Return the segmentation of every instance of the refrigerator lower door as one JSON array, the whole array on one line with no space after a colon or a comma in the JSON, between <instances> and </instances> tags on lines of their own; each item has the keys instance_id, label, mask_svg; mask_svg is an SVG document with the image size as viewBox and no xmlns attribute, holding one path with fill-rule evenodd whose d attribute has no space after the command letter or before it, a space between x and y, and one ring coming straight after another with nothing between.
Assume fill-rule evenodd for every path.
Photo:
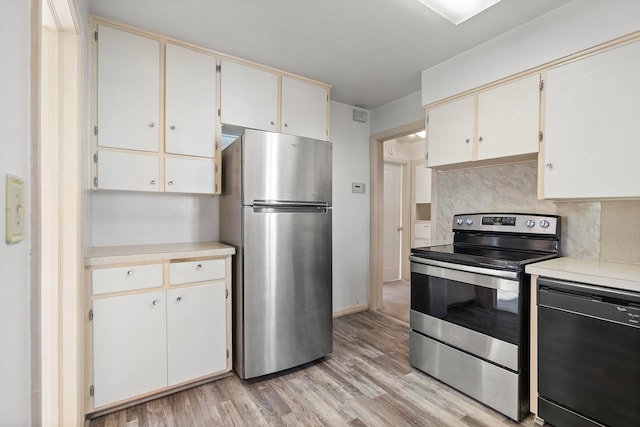
<instances>
[{"instance_id":1,"label":"refrigerator lower door","mask_svg":"<svg viewBox=\"0 0 640 427\"><path fill-rule=\"evenodd\" d=\"M315 360L332 352L332 293L331 244L331 209L314 208L302 209L266 209L243 207L243 265L242 302L240 319L241 339L236 336L237 348L235 367L240 377L247 379L291 368Z\"/></svg>"}]
</instances>

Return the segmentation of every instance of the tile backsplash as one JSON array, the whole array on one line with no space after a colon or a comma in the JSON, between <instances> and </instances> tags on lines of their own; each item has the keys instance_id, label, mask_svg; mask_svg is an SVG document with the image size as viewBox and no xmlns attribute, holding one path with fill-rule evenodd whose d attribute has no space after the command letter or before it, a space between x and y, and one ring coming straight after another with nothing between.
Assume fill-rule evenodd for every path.
<instances>
[{"instance_id":1,"label":"tile backsplash","mask_svg":"<svg viewBox=\"0 0 640 427\"><path fill-rule=\"evenodd\" d=\"M562 255L595 259L604 259L629 262L640 262L640 224L640 205L640 201L604 202L597 201L579 202L555 202L537 199L537 161L452 171L437 171L435 182L435 213L434 244L443 244L452 242L451 222L454 214L477 212L508 212L554 214L562 216ZM633 229L628 231L629 224Z\"/></svg>"}]
</instances>

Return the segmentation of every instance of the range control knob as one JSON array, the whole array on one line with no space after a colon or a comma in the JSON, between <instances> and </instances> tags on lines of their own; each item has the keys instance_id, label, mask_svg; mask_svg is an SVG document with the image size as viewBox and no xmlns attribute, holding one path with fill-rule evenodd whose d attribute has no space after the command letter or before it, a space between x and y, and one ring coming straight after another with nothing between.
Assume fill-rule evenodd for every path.
<instances>
[{"instance_id":1,"label":"range control knob","mask_svg":"<svg viewBox=\"0 0 640 427\"><path fill-rule=\"evenodd\" d=\"M543 228L548 228L550 224L549 221L545 220L543 220L540 222L540 226Z\"/></svg>"},{"instance_id":2,"label":"range control knob","mask_svg":"<svg viewBox=\"0 0 640 427\"><path fill-rule=\"evenodd\" d=\"M459 218L459 219L456 220L456 224L461 225L465 222L463 220Z\"/></svg>"},{"instance_id":3,"label":"range control knob","mask_svg":"<svg viewBox=\"0 0 640 427\"><path fill-rule=\"evenodd\" d=\"M526 225L527 227L531 228L535 226L535 221L530 219L531 220L527 220Z\"/></svg>"},{"instance_id":4,"label":"range control knob","mask_svg":"<svg viewBox=\"0 0 640 427\"><path fill-rule=\"evenodd\" d=\"M466 224L468 225L472 225L473 223L473 219L469 218L467 219L466 220Z\"/></svg>"}]
</instances>

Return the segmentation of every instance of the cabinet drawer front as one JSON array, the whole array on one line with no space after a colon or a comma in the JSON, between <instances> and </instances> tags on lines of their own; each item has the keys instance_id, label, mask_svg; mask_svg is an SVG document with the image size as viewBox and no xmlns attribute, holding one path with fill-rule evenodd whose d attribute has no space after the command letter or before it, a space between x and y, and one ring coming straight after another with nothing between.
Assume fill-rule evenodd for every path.
<instances>
[{"instance_id":1,"label":"cabinet drawer front","mask_svg":"<svg viewBox=\"0 0 640 427\"><path fill-rule=\"evenodd\" d=\"M163 286L163 268L162 264L152 264L150 265L144 265L128 266L112 268L96 269L92 270L92 278L93 294L101 294L114 292L134 290L157 287Z\"/></svg>"},{"instance_id":2,"label":"cabinet drawer front","mask_svg":"<svg viewBox=\"0 0 640 427\"><path fill-rule=\"evenodd\" d=\"M417 238L423 238L430 239L431 237L431 225L429 224L415 224L414 232L414 236Z\"/></svg>"},{"instance_id":3,"label":"cabinet drawer front","mask_svg":"<svg viewBox=\"0 0 640 427\"><path fill-rule=\"evenodd\" d=\"M170 263L170 284L172 285L221 279L225 277L225 259L212 259L210 260L205 260L181 262Z\"/></svg>"}]
</instances>

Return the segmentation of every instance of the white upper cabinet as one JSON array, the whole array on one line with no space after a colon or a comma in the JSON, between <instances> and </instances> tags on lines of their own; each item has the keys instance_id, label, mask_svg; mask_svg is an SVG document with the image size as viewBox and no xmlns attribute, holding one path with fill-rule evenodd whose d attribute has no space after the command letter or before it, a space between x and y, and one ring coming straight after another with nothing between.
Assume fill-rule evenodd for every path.
<instances>
[{"instance_id":1,"label":"white upper cabinet","mask_svg":"<svg viewBox=\"0 0 640 427\"><path fill-rule=\"evenodd\" d=\"M540 75L535 75L465 97L428 110L428 166L433 167L536 153L539 151Z\"/></svg>"},{"instance_id":2,"label":"white upper cabinet","mask_svg":"<svg viewBox=\"0 0 640 427\"><path fill-rule=\"evenodd\" d=\"M427 140L428 154L427 166L431 167L464 162L471 161L473 157L473 142L474 134L473 130L474 104L473 96L471 96L428 110L428 136Z\"/></svg>"},{"instance_id":3,"label":"white upper cabinet","mask_svg":"<svg viewBox=\"0 0 640 427\"><path fill-rule=\"evenodd\" d=\"M116 151L99 150L98 155L97 183L100 189L115 190L142 191L159 191L160 161L158 155L149 155Z\"/></svg>"},{"instance_id":4,"label":"white upper cabinet","mask_svg":"<svg viewBox=\"0 0 640 427\"><path fill-rule=\"evenodd\" d=\"M278 75L258 68L245 65L229 60L221 60L221 123L243 127L273 131L278 131Z\"/></svg>"},{"instance_id":5,"label":"white upper cabinet","mask_svg":"<svg viewBox=\"0 0 640 427\"><path fill-rule=\"evenodd\" d=\"M539 148L540 110L540 75L537 74L478 94L477 160L490 159L538 152Z\"/></svg>"},{"instance_id":6,"label":"white upper cabinet","mask_svg":"<svg viewBox=\"0 0 640 427\"><path fill-rule=\"evenodd\" d=\"M415 203L422 204L427 203L431 203L431 183L432 179L431 174L432 172L430 168L424 167L426 166L422 163L414 165L414 191Z\"/></svg>"},{"instance_id":7,"label":"white upper cabinet","mask_svg":"<svg viewBox=\"0 0 640 427\"><path fill-rule=\"evenodd\" d=\"M217 105L216 84L216 58L212 56L167 42L166 46L165 105L165 149L167 153L206 157L215 158L215 144Z\"/></svg>"},{"instance_id":8,"label":"white upper cabinet","mask_svg":"<svg viewBox=\"0 0 640 427\"><path fill-rule=\"evenodd\" d=\"M548 70L546 80L546 99L544 157L542 161L544 198L620 198L640 196L640 115L640 42L634 42Z\"/></svg>"},{"instance_id":9,"label":"white upper cabinet","mask_svg":"<svg viewBox=\"0 0 640 427\"><path fill-rule=\"evenodd\" d=\"M165 192L193 193L210 194L215 193L215 164L204 159L170 158L165 158Z\"/></svg>"},{"instance_id":10,"label":"white upper cabinet","mask_svg":"<svg viewBox=\"0 0 640 427\"><path fill-rule=\"evenodd\" d=\"M303 136L321 140L326 140L328 137L327 119L328 105L328 91L326 87L321 86L284 76L282 78L282 132L290 134Z\"/></svg>"},{"instance_id":11,"label":"white upper cabinet","mask_svg":"<svg viewBox=\"0 0 640 427\"><path fill-rule=\"evenodd\" d=\"M103 25L98 25L97 70L97 114L99 129L97 141L100 147L108 147L157 152L160 147L160 41L144 37Z\"/></svg>"}]
</instances>

